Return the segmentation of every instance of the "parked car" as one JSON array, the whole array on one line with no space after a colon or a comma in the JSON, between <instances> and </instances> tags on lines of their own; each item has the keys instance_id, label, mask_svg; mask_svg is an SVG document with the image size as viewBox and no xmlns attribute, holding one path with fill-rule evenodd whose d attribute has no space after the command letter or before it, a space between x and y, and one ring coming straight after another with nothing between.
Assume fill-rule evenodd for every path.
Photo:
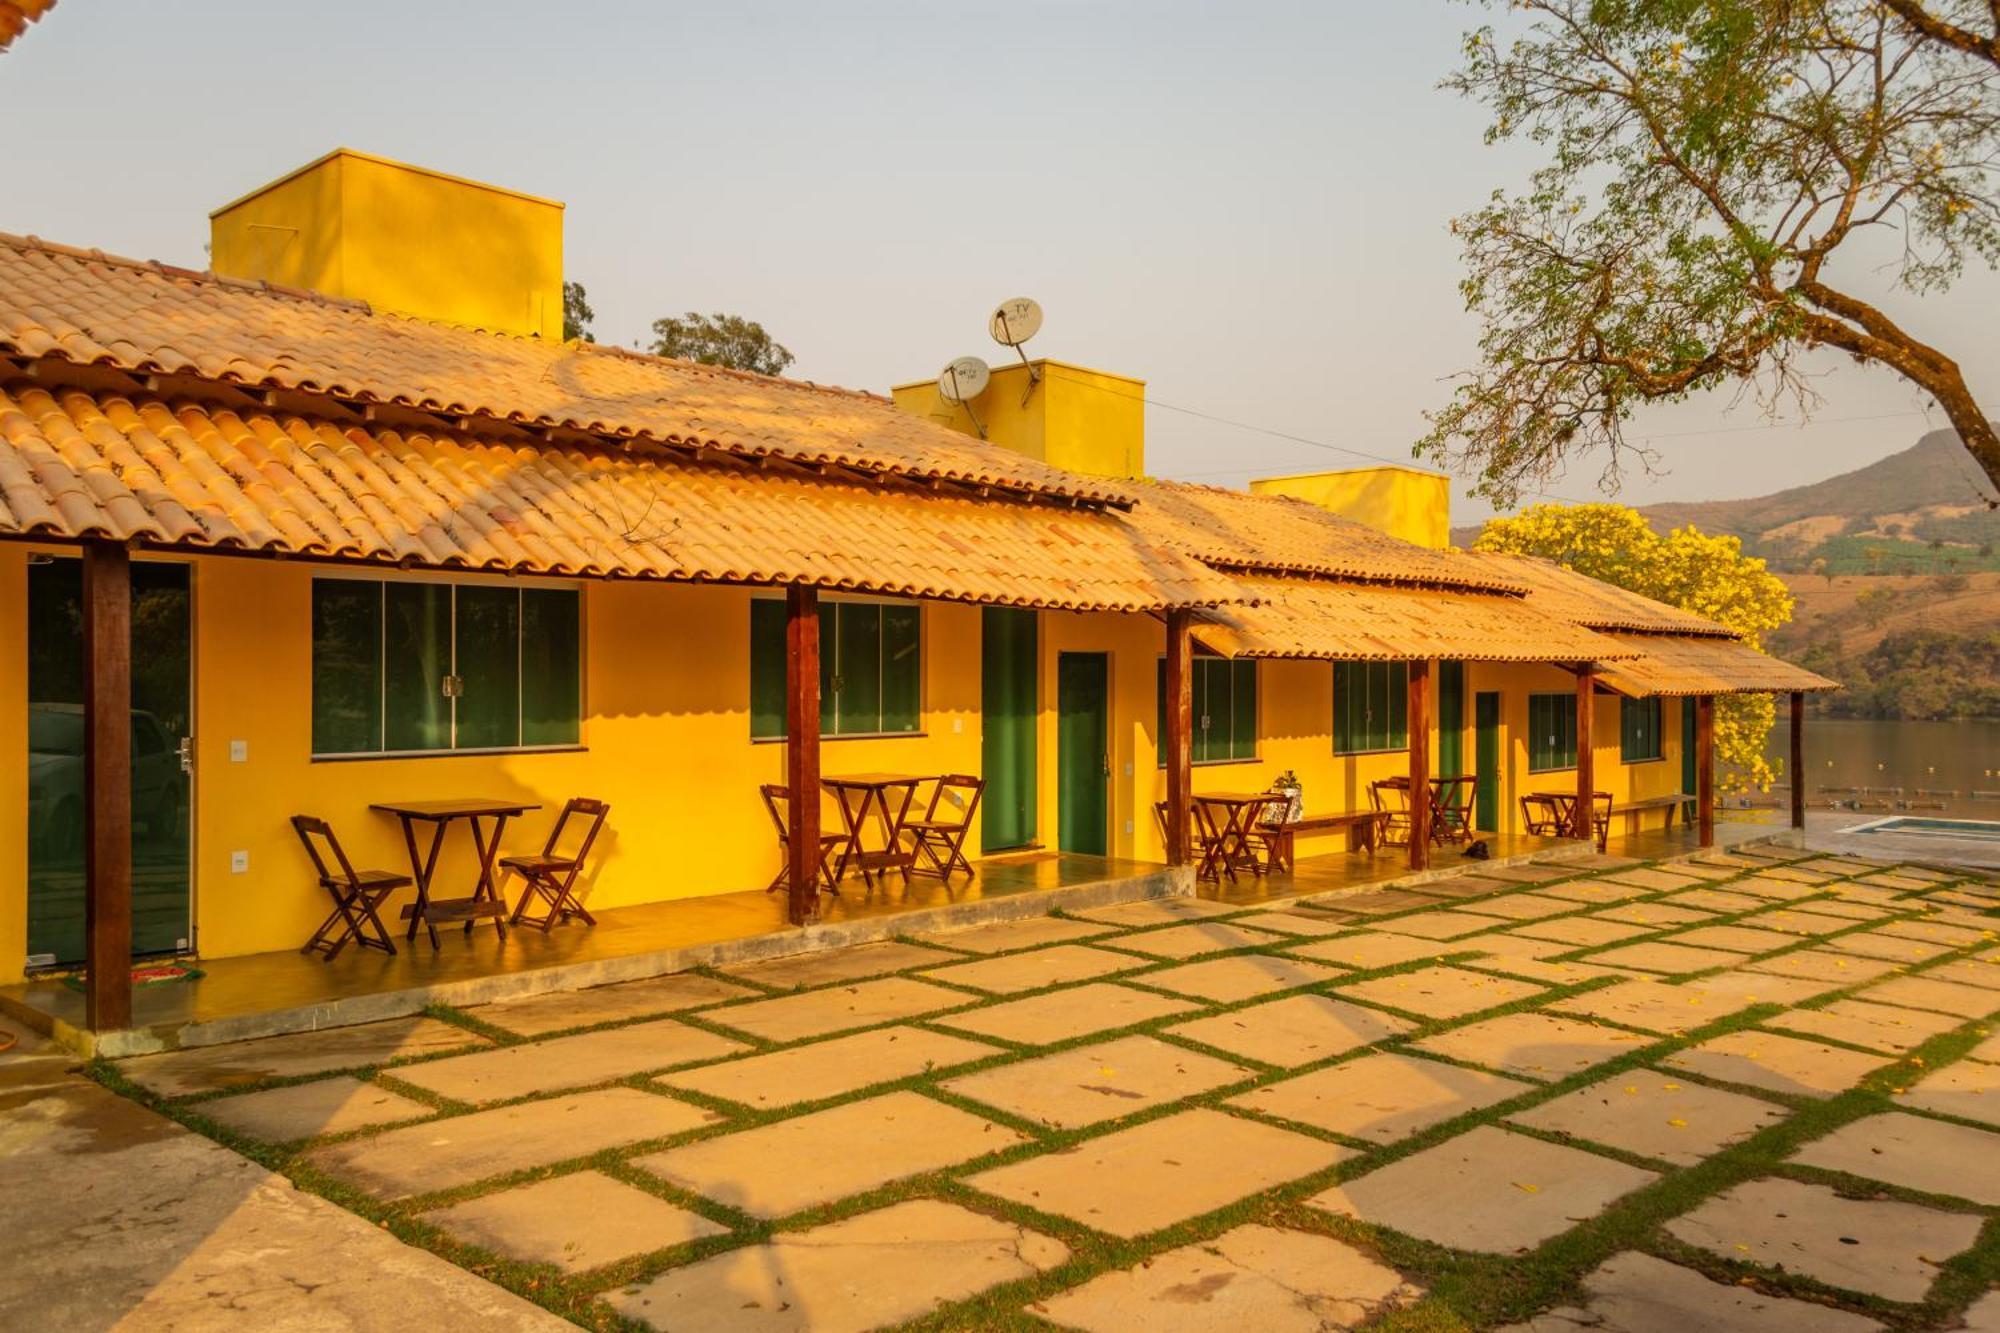
<instances>
[{"instance_id":1,"label":"parked car","mask_svg":"<svg viewBox=\"0 0 2000 1333\"><path fill-rule=\"evenodd\" d=\"M81 854L84 816L84 715L80 704L32 703L29 710L29 829L38 846L46 852ZM131 713L133 818L148 834L163 835L185 819L187 786L176 743L154 714L137 709Z\"/></svg>"}]
</instances>

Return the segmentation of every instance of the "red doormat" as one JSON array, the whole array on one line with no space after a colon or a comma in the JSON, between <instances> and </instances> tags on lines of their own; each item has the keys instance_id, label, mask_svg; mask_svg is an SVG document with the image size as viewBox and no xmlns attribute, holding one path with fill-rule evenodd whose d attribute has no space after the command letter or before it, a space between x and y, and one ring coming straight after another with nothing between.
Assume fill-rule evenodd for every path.
<instances>
[{"instance_id":1,"label":"red doormat","mask_svg":"<svg viewBox=\"0 0 2000 1333\"><path fill-rule=\"evenodd\" d=\"M135 965L131 970L131 983L135 988L147 986L197 980L205 975L202 970L189 964L172 963ZM71 973L62 977L62 984L74 990L81 991L85 989L85 973Z\"/></svg>"}]
</instances>

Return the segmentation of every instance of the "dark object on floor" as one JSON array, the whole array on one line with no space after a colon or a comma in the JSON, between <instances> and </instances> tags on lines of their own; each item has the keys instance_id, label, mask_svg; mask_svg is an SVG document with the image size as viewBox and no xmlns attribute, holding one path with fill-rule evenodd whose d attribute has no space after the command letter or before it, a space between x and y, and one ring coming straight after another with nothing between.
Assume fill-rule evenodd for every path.
<instances>
[{"instance_id":1,"label":"dark object on floor","mask_svg":"<svg viewBox=\"0 0 2000 1333\"><path fill-rule=\"evenodd\" d=\"M1483 840L1474 840L1468 844L1464 850L1464 854L1468 859L1479 860L1488 860L1491 854L1488 844Z\"/></svg>"}]
</instances>

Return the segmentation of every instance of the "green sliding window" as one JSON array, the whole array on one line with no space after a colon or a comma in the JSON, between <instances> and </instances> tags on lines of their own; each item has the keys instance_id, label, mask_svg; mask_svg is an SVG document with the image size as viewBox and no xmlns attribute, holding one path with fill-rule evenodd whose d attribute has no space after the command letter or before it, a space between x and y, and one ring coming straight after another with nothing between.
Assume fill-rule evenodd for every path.
<instances>
[{"instance_id":1,"label":"green sliding window","mask_svg":"<svg viewBox=\"0 0 2000 1333\"><path fill-rule=\"evenodd\" d=\"M915 734L921 725L921 609L913 604L826 600L820 604L821 728L824 735ZM753 739L782 739L786 733L786 605L781 599L758 597L751 602L751 729Z\"/></svg>"},{"instance_id":2,"label":"green sliding window","mask_svg":"<svg viewBox=\"0 0 2000 1333\"><path fill-rule=\"evenodd\" d=\"M1529 698L1529 766L1531 772L1551 771L1576 767L1577 758L1577 726L1576 697L1574 693L1532 694Z\"/></svg>"},{"instance_id":3,"label":"green sliding window","mask_svg":"<svg viewBox=\"0 0 2000 1333\"><path fill-rule=\"evenodd\" d=\"M572 589L329 578L314 580L312 595L312 752L317 756L414 753L566 746L580 743L581 693L580 593Z\"/></svg>"},{"instance_id":4,"label":"green sliding window","mask_svg":"<svg viewBox=\"0 0 2000 1333\"><path fill-rule=\"evenodd\" d=\"M1340 754L1383 752L1407 748L1408 664L1399 662L1335 662L1334 667L1334 751Z\"/></svg>"},{"instance_id":5,"label":"green sliding window","mask_svg":"<svg viewBox=\"0 0 2000 1333\"><path fill-rule=\"evenodd\" d=\"M1197 656L1192 660L1191 698L1192 720L1191 750L1194 764L1254 760L1257 754L1257 676L1255 660ZM1158 659L1156 687L1159 764L1165 765L1166 705L1165 659Z\"/></svg>"},{"instance_id":6,"label":"green sliding window","mask_svg":"<svg viewBox=\"0 0 2000 1333\"><path fill-rule=\"evenodd\" d=\"M1662 759L1663 713L1661 700L1656 697L1643 699L1621 698L1621 754L1623 761L1629 763Z\"/></svg>"}]
</instances>

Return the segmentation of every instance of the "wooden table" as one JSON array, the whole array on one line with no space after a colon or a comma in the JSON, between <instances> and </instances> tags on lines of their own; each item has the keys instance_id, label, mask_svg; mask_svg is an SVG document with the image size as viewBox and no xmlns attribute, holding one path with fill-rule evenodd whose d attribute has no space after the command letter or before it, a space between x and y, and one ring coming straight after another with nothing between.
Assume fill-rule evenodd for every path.
<instances>
[{"instance_id":1,"label":"wooden table","mask_svg":"<svg viewBox=\"0 0 2000 1333\"><path fill-rule=\"evenodd\" d=\"M1267 805L1285 799L1269 791L1257 793L1206 793L1193 797L1195 805L1204 808L1204 822L1215 830L1214 841L1206 848L1197 872L1198 877L1216 878L1225 873L1233 880L1238 867L1263 873L1249 842L1254 817ZM1223 814L1218 826L1214 812L1218 810Z\"/></svg>"},{"instance_id":2,"label":"wooden table","mask_svg":"<svg viewBox=\"0 0 2000 1333\"><path fill-rule=\"evenodd\" d=\"M1439 845L1469 840L1472 833L1470 812L1476 779L1470 774L1432 775L1428 780L1430 795L1429 839ZM1397 775L1375 782L1372 787L1400 791L1407 802L1410 787L1408 775ZM1391 814L1408 812L1382 811L1385 819Z\"/></svg>"},{"instance_id":3,"label":"wooden table","mask_svg":"<svg viewBox=\"0 0 2000 1333\"><path fill-rule=\"evenodd\" d=\"M1563 791L1538 791L1529 794L1529 799L1547 803L1562 836L1574 836L1577 793L1574 789ZM1592 824L1594 830L1601 828L1608 830L1610 793L1596 790L1593 794L1593 804L1604 808L1604 818L1600 821L1594 809ZM1601 831L1599 841L1603 840Z\"/></svg>"},{"instance_id":4,"label":"wooden table","mask_svg":"<svg viewBox=\"0 0 2000 1333\"><path fill-rule=\"evenodd\" d=\"M491 917L499 934L504 938L507 909L498 892L493 870L507 819L539 808L539 804L491 799L469 798L459 799L375 803L369 808L396 817L401 823L412 867L417 899L402 911L409 923L406 938L413 941L420 922L425 927L435 950L439 945L437 921L463 921L468 933L477 919ZM478 860L478 877L470 897L434 900L429 891L446 831L451 822L462 819L469 824ZM428 853L420 853L416 827L420 822L432 825ZM493 820L490 830L482 828L483 819Z\"/></svg>"},{"instance_id":5,"label":"wooden table","mask_svg":"<svg viewBox=\"0 0 2000 1333\"><path fill-rule=\"evenodd\" d=\"M873 884L878 873L891 868L902 870L906 881L915 853L903 846L903 825L918 786L929 779L921 776L884 773L862 773L821 779L822 786L835 792L849 841L834 871L836 881L851 863L861 869L865 883ZM872 807L882 831L883 846L872 850L866 847L863 834ZM849 799L858 792L858 803Z\"/></svg>"}]
</instances>

